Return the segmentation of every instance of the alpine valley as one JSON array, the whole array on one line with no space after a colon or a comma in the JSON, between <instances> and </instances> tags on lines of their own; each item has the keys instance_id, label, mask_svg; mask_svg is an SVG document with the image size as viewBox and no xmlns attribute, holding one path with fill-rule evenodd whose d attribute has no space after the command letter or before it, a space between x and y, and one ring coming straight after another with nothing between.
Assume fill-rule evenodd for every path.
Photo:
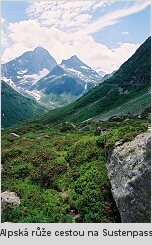
<instances>
[{"instance_id":1,"label":"alpine valley","mask_svg":"<svg viewBox=\"0 0 152 245\"><path fill-rule=\"evenodd\" d=\"M151 131L151 37L148 37L145 41L127 61L123 63L117 71L102 77L90 67L85 64L75 55L59 64L54 59L44 48L38 47L33 51L27 52L12 61L2 65L2 127L1 136L2 140L1 183L1 212L2 222L21 223L151 223L151 217ZM19 116L25 114L24 118Z\"/></svg>"}]
</instances>

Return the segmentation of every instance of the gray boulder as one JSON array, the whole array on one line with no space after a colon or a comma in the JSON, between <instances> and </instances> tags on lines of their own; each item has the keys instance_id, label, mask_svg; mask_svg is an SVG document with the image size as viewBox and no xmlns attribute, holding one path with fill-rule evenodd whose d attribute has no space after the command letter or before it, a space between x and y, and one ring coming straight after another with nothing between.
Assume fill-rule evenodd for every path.
<instances>
[{"instance_id":1,"label":"gray boulder","mask_svg":"<svg viewBox=\"0 0 152 245\"><path fill-rule=\"evenodd\" d=\"M13 205L18 206L20 205L20 201L19 197L16 196L14 192L4 191L6 192L2 192L1 195L1 215L2 213L4 208L9 205Z\"/></svg>"},{"instance_id":2,"label":"gray boulder","mask_svg":"<svg viewBox=\"0 0 152 245\"><path fill-rule=\"evenodd\" d=\"M87 126L83 126L79 129L82 131L89 131L90 129L89 125L85 125Z\"/></svg>"},{"instance_id":3,"label":"gray boulder","mask_svg":"<svg viewBox=\"0 0 152 245\"><path fill-rule=\"evenodd\" d=\"M108 174L111 184L112 188L111 190L120 214L122 223L151 223L151 132L146 132L148 133L143 133L137 136L133 141L127 142L123 144L117 144L109 156L106 164Z\"/></svg>"}]
</instances>

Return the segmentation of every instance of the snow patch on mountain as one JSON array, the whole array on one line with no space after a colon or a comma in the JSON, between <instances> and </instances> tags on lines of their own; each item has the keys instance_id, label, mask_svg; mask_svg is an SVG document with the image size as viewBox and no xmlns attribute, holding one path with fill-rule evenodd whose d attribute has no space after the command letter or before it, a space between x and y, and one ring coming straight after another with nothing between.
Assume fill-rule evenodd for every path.
<instances>
[{"instance_id":1,"label":"snow patch on mountain","mask_svg":"<svg viewBox=\"0 0 152 245\"><path fill-rule=\"evenodd\" d=\"M45 68L42 70L37 74L27 74L27 75L23 73L23 71L18 72L18 74L23 74L23 76L17 76L18 79L20 79L19 84L20 86L24 85L27 88L31 87L32 85L36 84L36 82L49 73L49 70ZM25 69L24 72L26 71Z\"/></svg>"},{"instance_id":2,"label":"snow patch on mountain","mask_svg":"<svg viewBox=\"0 0 152 245\"><path fill-rule=\"evenodd\" d=\"M87 82L85 85L85 91L87 91Z\"/></svg>"},{"instance_id":3,"label":"snow patch on mountain","mask_svg":"<svg viewBox=\"0 0 152 245\"><path fill-rule=\"evenodd\" d=\"M20 74L18 75L26 73L28 70L26 69L24 70L18 71L17 74ZM13 63L13 65L14 65L14 64Z\"/></svg>"},{"instance_id":4,"label":"snow patch on mountain","mask_svg":"<svg viewBox=\"0 0 152 245\"><path fill-rule=\"evenodd\" d=\"M98 79L99 81L100 76L94 71L89 67L85 66L79 66L85 70L89 71L87 72L92 72L85 75L84 73L83 75L83 72L73 68L69 67L65 66L67 65L60 64L62 65L58 65L62 68L63 68L66 73L67 74L64 74L61 76L66 75L73 77L76 77L83 80L88 83L91 82L95 83L95 85Z\"/></svg>"},{"instance_id":5,"label":"snow patch on mountain","mask_svg":"<svg viewBox=\"0 0 152 245\"><path fill-rule=\"evenodd\" d=\"M12 80L7 78L3 76L2 75L1 80L2 80L12 87L14 90L25 96L25 95L29 95L35 98L37 100L35 101L40 101L41 99L40 91L35 90L31 91L30 91L27 89L23 88L19 86L16 86ZM26 84L26 81L25 82Z\"/></svg>"},{"instance_id":6,"label":"snow patch on mountain","mask_svg":"<svg viewBox=\"0 0 152 245\"><path fill-rule=\"evenodd\" d=\"M15 89L16 87L15 83L10 79L9 79L4 76L2 76L1 79L2 80L12 87L13 88Z\"/></svg>"},{"instance_id":7,"label":"snow patch on mountain","mask_svg":"<svg viewBox=\"0 0 152 245\"><path fill-rule=\"evenodd\" d=\"M27 93L35 98L36 101L39 102L41 101L41 96L40 91L35 90L31 91L26 90Z\"/></svg>"},{"instance_id":8,"label":"snow patch on mountain","mask_svg":"<svg viewBox=\"0 0 152 245\"><path fill-rule=\"evenodd\" d=\"M79 77L83 77L82 73L79 71L72 68L67 68L67 71L70 72L70 70L73 74L74 73Z\"/></svg>"},{"instance_id":9,"label":"snow patch on mountain","mask_svg":"<svg viewBox=\"0 0 152 245\"><path fill-rule=\"evenodd\" d=\"M84 66L79 66L82 68L88 70L90 70L92 68Z\"/></svg>"},{"instance_id":10,"label":"snow patch on mountain","mask_svg":"<svg viewBox=\"0 0 152 245\"><path fill-rule=\"evenodd\" d=\"M44 68L39 72L39 74L41 78L47 75L50 71L48 69Z\"/></svg>"},{"instance_id":11,"label":"snow patch on mountain","mask_svg":"<svg viewBox=\"0 0 152 245\"><path fill-rule=\"evenodd\" d=\"M23 95L30 98L33 97L36 101L40 102L45 103L45 97L51 94L55 94L57 96L64 94L63 97L64 97L66 93L66 98L67 102L68 94L71 96L79 97L93 87L99 84L101 77L98 73L84 63L75 55L67 60L62 60L61 64L57 64L53 57L51 57L49 53L41 47L37 47L34 51L29 51L17 58L12 61L7 63L2 66L2 75L8 78L7 83L13 87L17 91ZM52 98L50 103L52 106L54 102Z\"/></svg>"}]
</instances>

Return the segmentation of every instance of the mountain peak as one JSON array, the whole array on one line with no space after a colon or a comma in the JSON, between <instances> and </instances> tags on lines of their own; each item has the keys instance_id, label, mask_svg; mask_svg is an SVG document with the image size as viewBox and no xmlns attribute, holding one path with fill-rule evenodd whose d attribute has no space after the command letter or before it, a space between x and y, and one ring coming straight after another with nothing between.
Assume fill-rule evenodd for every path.
<instances>
[{"instance_id":1,"label":"mountain peak","mask_svg":"<svg viewBox=\"0 0 152 245\"><path fill-rule=\"evenodd\" d=\"M78 59L78 60L80 59L76 56L78 55L73 55L73 57L72 55L70 59Z\"/></svg>"},{"instance_id":2,"label":"mountain peak","mask_svg":"<svg viewBox=\"0 0 152 245\"><path fill-rule=\"evenodd\" d=\"M36 53L40 53L45 52L49 53L46 49L40 46L37 46L34 50L33 52Z\"/></svg>"},{"instance_id":3,"label":"mountain peak","mask_svg":"<svg viewBox=\"0 0 152 245\"><path fill-rule=\"evenodd\" d=\"M42 47L38 46L32 51L28 51L22 54L21 56L17 57L13 60L6 63L2 65L2 76L6 77L8 80L11 77L12 82L17 86L22 86L27 89L31 86L31 81L35 82L34 74L37 74L38 78L40 76L40 72L45 70L46 71L47 70L48 72L52 70L57 64L56 60L52 57L48 51ZM30 78L26 77L30 75L34 76Z\"/></svg>"},{"instance_id":4,"label":"mountain peak","mask_svg":"<svg viewBox=\"0 0 152 245\"><path fill-rule=\"evenodd\" d=\"M65 60L63 59L61 63L61 65L66 65L68 67L75 67L80 66L85 64L75 55L71 56L69 59Z\"/></svg>"},{"instance_id":5,"label":"mountain peak","mask_svg":"<svg viewBox=\"0 0 152 245\"><path fill-rule=\"evenodd\" d=\"M62 62L74 60L74 61L78 61L83 62L75 55L71 56L69 59L65 60L63 58Z\"/></svg>"},{"instance_id":6,"label":"mountain peak","mask_svg":"<svg viewBox=\"0 0 152 245\"><path fill-rule=\"evenodd\" d=\"M34 50L35 51L39 50L43 50L45 49L41 46L37 46Z\"/></svg>"}]
</instances>

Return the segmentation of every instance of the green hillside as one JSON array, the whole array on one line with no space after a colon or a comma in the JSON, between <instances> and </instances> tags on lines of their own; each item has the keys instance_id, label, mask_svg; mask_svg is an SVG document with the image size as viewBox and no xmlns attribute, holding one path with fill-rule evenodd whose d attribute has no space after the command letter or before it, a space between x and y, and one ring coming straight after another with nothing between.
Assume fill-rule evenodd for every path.
<instances>
[{"instance_id":1,"label":"green hillside","mask_svg":"<svg viewBox=\"0 0 152 245\"><path fill-rule=\"evenodd\" d=\"M22 120L32 117L35 115L44 113L46 110L35 101L25 97L21 95L16 91L9 86L6 82L2 81L1 82L1 121L2 127L4 127L5 128L16 124Z\"/></svg>"}]
</instances>

